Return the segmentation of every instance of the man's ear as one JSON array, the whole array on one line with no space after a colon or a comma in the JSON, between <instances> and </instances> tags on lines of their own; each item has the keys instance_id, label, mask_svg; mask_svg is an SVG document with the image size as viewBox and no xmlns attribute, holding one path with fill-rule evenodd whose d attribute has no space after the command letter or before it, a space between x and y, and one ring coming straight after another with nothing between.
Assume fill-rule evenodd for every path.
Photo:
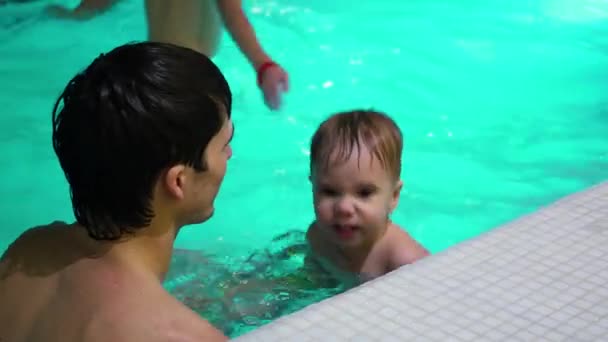
<instances>
[{"instance_id":1,"label":"man's ear","mask_svg":"<svg viewBox=\"0 0 608 342\"><path fill-rule=\"evenodd\" d=\"M168 169L166 173L164 174L163 185L169 195L181 200L185 197L185 183L187 182L186 167L182 164L178 164Z\"/></svg>"}]
</instances>

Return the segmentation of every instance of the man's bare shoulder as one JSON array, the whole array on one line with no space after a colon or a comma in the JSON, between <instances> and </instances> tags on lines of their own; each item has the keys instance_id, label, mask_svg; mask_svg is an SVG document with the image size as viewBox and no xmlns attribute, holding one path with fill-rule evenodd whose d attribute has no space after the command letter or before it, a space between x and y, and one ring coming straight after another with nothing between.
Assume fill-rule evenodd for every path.
<instances>
[{"instance_id":1,"label":"man's bare shoulder","mask_svg":"<svg viewBox=\"0 0 608 342\"><path fill-rule=\"evenodd\" d=\"M118 342L125 341L134 341L167 342L178 341L182 342L197 341L227 341L227 337L220 331L193 311L172 296L159 285L154 284L153 289L148 288L140 291L135 290L113 298L109 298L88 328L86 341L97 342L114 341ZM135 289L137 284L133 284Z\"/></svg>"},{"instance_id":2,"label":"man's bare shoulder","mask_svg":"<svg viewBox=\"0 0 608 342\"><path fill-rule=\"evenodd\" d=\"M30 274L45 275L56 271L56 267L50 265L49 259L54 259L59 255L66 256L65 252L58 255L57 251L61 251L66 248L62 243L69 225L63 222L57 221L50 224L33 227L28 229L24 232L11 243L0 258L0 282L4 279L18 271Z\"/></svg>"},{"instance_id":3,"label":"man's bare shoulder","mask_svg":"<svg viewBox=\"0 0 608 342\"><path fill-rule=\"evenodd\" d=\"M7 252L13 251L18 248L25 244L30 244L35 242L40 241L40 237L44 236L46 239L50 236L54 236L64 228L69 227L69 224L61 221L55 221L49 224L45 224L28 228L15 239L9 246Z\"/></svg>"},{"instance_id":4,"label":"man's bare shoulder","mask_svg":"<svg viewBox=\"0 0 608 342\"><path fill-rule=\"evenodd\" d=\"M228 339L224 334L196 313L167 293L167 302L172 302L167 304L174 309L174 315L169 315L165 312L164 320L165 318L166 329L169 333L167 336L167 341L227 341Z\"/></svg>"}]
</instances>

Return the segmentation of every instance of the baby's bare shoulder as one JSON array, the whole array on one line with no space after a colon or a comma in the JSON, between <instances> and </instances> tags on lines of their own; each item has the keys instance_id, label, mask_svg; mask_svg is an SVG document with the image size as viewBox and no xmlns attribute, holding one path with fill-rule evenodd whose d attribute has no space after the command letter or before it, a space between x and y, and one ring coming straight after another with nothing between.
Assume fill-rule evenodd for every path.
<instances>
[{"instance_id":1,"label":"baby's bare shoulder","mask_svg":"<svg viewBox=\"0 0 608 342\"><path fill-rule=\"evenodd\" d=\"M391 224L387 233L386 239L387 243L387 251L390 267L392 270L404 265L413 263L431 254L429 252L422 244L417 241L404 229L395 224Z\"/></svg>"}]
</instances>

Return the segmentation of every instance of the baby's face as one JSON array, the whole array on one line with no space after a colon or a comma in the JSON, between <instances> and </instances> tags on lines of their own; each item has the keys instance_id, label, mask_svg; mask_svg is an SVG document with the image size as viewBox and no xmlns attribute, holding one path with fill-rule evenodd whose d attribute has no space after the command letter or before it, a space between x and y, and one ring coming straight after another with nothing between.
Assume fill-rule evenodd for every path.
<instances>
[{"instance_id":1,"label":"baby's face","mask_svg":"<svg viewBox=\"0 0 608 342\"><path fill-rule=\"evenodd\" d=\"M344 163L331 163L326 170L316 169L311 177L313 188L314 204L317 224L321 231L327 238L340 245L349 246L355 246L368 242L372 242L381 236L387 227L389 214L397 204L401 187L401 182L395 180L377 159L373 157L365 146L361 146L360 151L354 150L349 159Z\"/></svg>"}]
</instances>

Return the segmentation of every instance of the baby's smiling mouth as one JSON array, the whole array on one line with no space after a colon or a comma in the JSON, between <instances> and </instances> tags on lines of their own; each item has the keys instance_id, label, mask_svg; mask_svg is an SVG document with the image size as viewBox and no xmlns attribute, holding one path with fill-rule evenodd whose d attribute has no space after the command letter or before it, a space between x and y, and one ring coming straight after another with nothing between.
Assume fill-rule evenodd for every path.
<instances>
[{"instance_id":1,"label":"baby's smiling mouth","mask_svg":"<svg viewBox=\"0 0 608 342\"><path fill-rule=\"evenodd\" d=\"M332 227L334 231L341 239L350 239L359 228L358 227L354 225L344 224L333 224Z\"/></svg>"}]
</instances>

